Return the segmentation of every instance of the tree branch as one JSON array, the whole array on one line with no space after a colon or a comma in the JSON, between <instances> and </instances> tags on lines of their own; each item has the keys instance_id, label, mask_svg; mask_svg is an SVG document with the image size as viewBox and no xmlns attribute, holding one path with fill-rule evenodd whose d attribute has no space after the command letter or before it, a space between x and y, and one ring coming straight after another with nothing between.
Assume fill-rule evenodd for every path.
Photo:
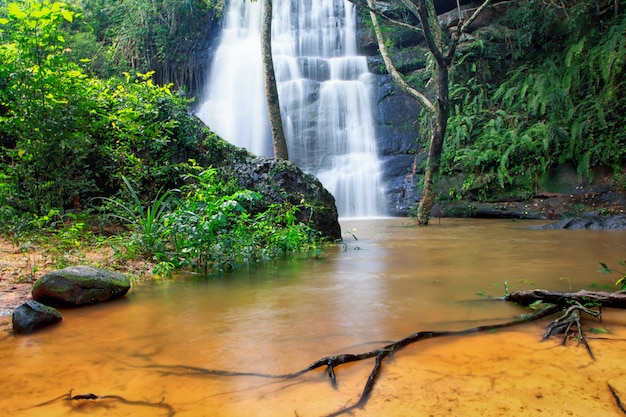
<instances>
[{"instance_id":1,"label":"tree branch","mask_svg":"<svg viewBox=\"0 0 626 417\"><path fill-rule=\"evenodd\" d=\"M373 0L367 0L368 7L373 25L375 34L381 55L385 64L385 66L392 79L400 88L400 89L413 98L429 113L433 114L436 110L432 102L422 93L410 86L404 79L404 78L395 67L391 59L388 51L385 42L378 20L377 13L376 13L370 9L376 9Z\"/></svg>"},{"instance_id":2,"label":"tree branch","mask_svg":"<svg viewBox=\"0 0 626 417\"><path fill-rule=\"evenodd\" d=\"M454 58L454 55L462 34L467 32L470 26L481 13L491 4L492 0L485 0L474 12L462 25L458 26L447 54L446 55L446 59L451 63ZM459 9L459 19L461 19L461 12Z\"/></svg>"},{"instance_id":3,"label":"tree branch","mask_svg":"<svg viewBox=\"0 0 626 417\"><path fill-rule=\"evenodd\" d=\"M347 0L349 1L357 6L377 15L377 16L394 25L418 33L423 34L422 28L400 21L392 18L387 15L381 10L375 6L371 6L366 2L362 0Z\"/></svg>"}]
</instances>

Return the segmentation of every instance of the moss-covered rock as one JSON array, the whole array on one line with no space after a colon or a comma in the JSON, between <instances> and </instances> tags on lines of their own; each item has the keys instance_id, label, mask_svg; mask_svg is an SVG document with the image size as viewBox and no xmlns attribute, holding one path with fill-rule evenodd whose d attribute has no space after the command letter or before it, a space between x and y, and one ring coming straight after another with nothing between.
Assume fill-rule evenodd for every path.
<instances>
[{"instance_id":1,"label":"moss-covered rock","mask_svg":"<svg viewBox=\"0 0 626 417\"><path fill-rule=\"evenodd\" d=\"M263 211L273 204L289 204L301 207L297 214L298 221L305 223L332 240L341 238L341 230L334 198L316 177L302 172L293 162L277 159L250 156L244 160L233 162L232 174L242 188L258 191L263 197L255 211Z\"/></svg>"},{"instance_id":2,"label":"moss-covered rock","mask_svg":"<svg viewBox=\"0 0 626 417\"><path fill-rule=\"evenodd\" d=\"M30 300L20 306L13 312L12 319L12 324L14 333L19 334L28 334L47 326L60 322L62 318L61 314L55 309L33 300Z\"/></svg>"},{"instance_id":3,"label":"moss-covered rock","mask_svg":"<svg viewBox=\"0 0 626 417\"><path fill-rule=\"evenodd\" d=\"M69 307L93 304L120 297L126 294L130 288L130 280L126 275L90 266L73 266L64 269L48 273L35 282L32 292L33 299L47 305L57 307Z\"/></svg>"}]
</instances>

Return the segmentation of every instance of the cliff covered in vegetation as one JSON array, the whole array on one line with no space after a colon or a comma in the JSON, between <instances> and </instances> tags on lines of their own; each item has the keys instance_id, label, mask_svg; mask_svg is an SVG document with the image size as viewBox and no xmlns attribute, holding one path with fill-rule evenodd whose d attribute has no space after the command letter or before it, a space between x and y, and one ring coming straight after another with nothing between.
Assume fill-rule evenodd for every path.
<instances>
[{"instance_id":1,"label":"cliff covered in vegetation","mask_svg":"<svg viewBox=\"0 0 626 417\"><path fill-rule=\"evenodd\" d=\"M450 94L451 106L438 185L441 205L445 206L456 200L479 202L525 200L548 195L620 192L626 188L626 129L624 125L625 99L626 22L625 3L617 1L602 1L544 2L503 1L494 3L472 24L469 33L463 34L451 72ZM381 19L396 68L415 86L428 86L432 72L432 64L422 35L390 21L416 24L410 13L390 2ZM396 175L395 186L389 197L404 211L418 200L426 146L419 129L414 129L418 142L394 148L392 137L382 142L380 149L392 170L398 170L396 161L412 153L416 155L413 166L406 166L404 181ZM399 107L413 112L400 91L388 87L387 93L379 95L379 102L386 114L395 110L394 118L406 121L408 116ZM382 79L387 75L377 54L376 40L363 30L363 49L371 54L370 69ZM441 4L440 24L452 34L459 23L459 13L454 6L446 8ZM467 17L481 2L461 5L461 18ZM414 120L423 122L423 114L414 114Z\"/></svg>"}]
</instances>

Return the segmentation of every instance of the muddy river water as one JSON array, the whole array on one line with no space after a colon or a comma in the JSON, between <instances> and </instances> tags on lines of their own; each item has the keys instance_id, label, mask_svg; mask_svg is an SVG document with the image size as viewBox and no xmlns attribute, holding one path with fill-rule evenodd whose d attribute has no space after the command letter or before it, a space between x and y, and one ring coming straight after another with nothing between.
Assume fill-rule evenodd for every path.
<instances>
[{"instance_id":1,"label":"muddy river water","mask_svg":"<svg viewBox=\"0 0 626 417\"><path fill-rule=\"evenodd\" d=\"M291 379L274 379L256 375L205 374L196 368L242 373L279 374L294 372L324 356L369 351L417 331L462 329L506 321L528 311L515 305L488 299L515 290L538 288L563 291L586 289L611 290L616 277L597 273L600 261L614 267L626 258L626 231L529 230L534 221L435 219L431 227L416 228L406 219L343 220L345 244L325 250L321 257L285 260L248 271L237 271L218 279L181 278L137 284L124 299L92 307L64 310L62 324L29 336L0 335L0 415L15 416L326 416L357 401L373 364L372 359L336 368L337 388L332 387L322 369ZM626 402L626 312L606 310L602 322L589 320L584 323L596 361L572 340L562 347L560 337L541 342L548 319L503 330L417 342L387 359L367 405L349 416L623 416L607 387L608 382ZM66 401L71 389L72 394L94 394L102 399Z\"/></svg>"}]
</instances>

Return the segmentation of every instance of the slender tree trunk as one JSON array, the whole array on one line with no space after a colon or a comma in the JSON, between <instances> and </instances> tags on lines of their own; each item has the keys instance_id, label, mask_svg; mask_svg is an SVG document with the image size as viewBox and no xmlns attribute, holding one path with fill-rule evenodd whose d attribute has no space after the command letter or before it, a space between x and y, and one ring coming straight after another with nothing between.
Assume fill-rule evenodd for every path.
<instances>
[{"instance_id":1,"label":"slender tree trunk","mask_svg":"<svg viewBox=\"0 0 626 417\"><path fill-rule=\"evenodd\" d=\"M384 15L374 0L349 0L355 3L365 7L369 10L378 45L387 70L396 84L407 94L419 102L430 118L430 134L427 161L422 195L418 209L417 218L419 224L427 225L434 205L436 194L434 182L440 168L440 163L449 112L449 70L454 60L455 52L462 34L468 31L471 24L490 4L492 0L485 0L473 13L470 17L461 23L451 38L446 35L440 27L434 5L434 0L399 0L402 4L418 18L421 24L421 29L430 52L434 58L436 75L434 81L437 95L435 100L431 100L423 93L410 86L394 66L386 46L378 20L378 15L397 25L406 26L404 22L397 22Z\"/></svg>"},{"instance_id":2,"label":"slender tree trunk","mask_svg":"<svg viewBox=\"0 0 626 417\"><path fill-rule=\"evenodd\" d=\"M436 111L432 118L431 134L426 166L422 196L418 208L417 219L419 224L427 225L434 205L436 194L434 179L439 172L441 156L443 149L443 145L449 113L448 70L447 65L437 65L437 87L438 97L436 107Z\"/></svg>"},{"instance_id":3,"label":"slender tree trunk","mask_svg":"<svg viewBox=\"0 0 626 417\"><path fill-rule=\"evenodd\" d=\"M435 86L437 94L435 105L435 111L431 117L431 134L422 195L418 208L417 219L419 224L427 225L434 205L436 194L434 179L439 171L441 157L449 112L449 68L453 54L444 54L445 43L441 29L439 25L433 2L425 0L418 0L418 12L428 46L435 59L435 67L436 71Z\"/></svg>"},{"instance_id":4,"label":"slender tree trunk","mask_svg":"<svg viewBox=\"0 0 626 417\"><path fill-rule=\"evenodd\" d=\"M271 44L272 14L272 0L264 0L263 7L263 13L261 35L261 46L263 62L266 94L269 112L269 117L275 158L289 160L286 140L283 128L277 87L273 63Z\"/></svg>"}]
</instances>

